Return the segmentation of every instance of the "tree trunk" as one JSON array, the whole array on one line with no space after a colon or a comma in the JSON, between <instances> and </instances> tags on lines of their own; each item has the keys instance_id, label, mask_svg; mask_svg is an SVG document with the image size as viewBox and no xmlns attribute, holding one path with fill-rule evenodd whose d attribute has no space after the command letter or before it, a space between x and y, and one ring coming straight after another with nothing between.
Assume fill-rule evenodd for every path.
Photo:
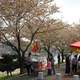
<instances>
[{"instance_id":1,"label":"tree trunk","mask_svg":"<svg viewBox=\"0 0 80 80\"><path fill-rule=\"evenodd\" d=\"M19 57L19 62L20 74L23 74L24 72L24 59L21 57Z\"/></svg>"},{"instance_id":2,"label":"tree trunk","mask_svg":"<svg viewBox=\"0 0 80 80\"><path fill-rule=\"evenodd\" d=\"M50 48L47 49L46 47L45 50L48 54L48 59L51 61L52 65L51 64L52 68L53 74L55 74L54 62L54 59L52 53L50 52Z\"/></svg>"},{"instance_id":3,"label":"tree trunk","mask_svg":"<svg viewBox=\"0 0 80 80\"><path fill-rule=\"evenodd\" d=\"M18 56L19 62L20 74L23 74L24 72L24 58L23 57L25 56L21 56L24 54L22 53L21 52L21 46L20 35L20 31L17 30L17 26L16 28L17 34L16 35L18 43Z\"/></svg>"},{"instance_id":4,"label":"tree trunk","mask_svg":"<svg viewBox=\"0 0 80 80\"><path fill-rule=\"evenodd\" d=\"M64 56L63 52L61 53L62 57L62 64L64 62L63 59L64 61Z\"/></svg>"},{"instance_id":5,"label":"tree trunk","mask_svg":"<svg viewBox=\"0 0 80 80\"><path fill-rule=\"evenodd\" d=\"M22 66L20 66L20 74L24 74L24 67Z\"/></svg>"},{"instance_id":6,"label":"tree trunk","mask_svg":"<svg viewBox=\"0 0 80 80\"><path fill-rule=\"evenodd\" d=\"M62 48L57 48L61 55L62 61L63 64L64 56L64 49Z\"/></svg>"},{"instance_id":7,"label":"tree trunk","mask_svg":"<svg viewBox=\"0 0 80 80\"><path fill-rule=\"evenodd\" d=\"M54 57L52 61L51 60L52 66L52 71L54 75L55 73L54 62Z\"/></svg>"}]
</instances>

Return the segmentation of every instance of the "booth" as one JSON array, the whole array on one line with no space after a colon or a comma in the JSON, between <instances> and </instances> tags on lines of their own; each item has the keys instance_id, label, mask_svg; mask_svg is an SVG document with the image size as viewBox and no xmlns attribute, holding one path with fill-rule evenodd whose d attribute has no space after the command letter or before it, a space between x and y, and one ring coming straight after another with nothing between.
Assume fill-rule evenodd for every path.
<instances>
[{"instance_id":1,"label":"booth","mask_svg":"<svg viewBox=\"0 0 80 80\"><path fill-rule=\"evenodd\" d=\"M70 46L72 49L72 50L76 52L76 54L80 55L80 41L76 42L75 42L70 45ZM78 69L77 74L80 75L80 69Z\"/></svg>"},{"instance_id":2,"label":"booth","mask_svg":"<svg viewBox=\"0 0 80 80\"><path fill-rule=\"evenodd\" d=\"M80 41L76 42L75 42L71 44L70 43L70 47L75 51L79 53L80 51Z\"/></svg>"}]
</instances>

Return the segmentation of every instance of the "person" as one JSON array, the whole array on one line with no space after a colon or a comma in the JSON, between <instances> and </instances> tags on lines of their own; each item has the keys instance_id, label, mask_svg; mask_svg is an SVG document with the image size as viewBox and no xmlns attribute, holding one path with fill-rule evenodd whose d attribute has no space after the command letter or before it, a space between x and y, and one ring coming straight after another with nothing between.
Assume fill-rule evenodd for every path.
<instances>
[{"instance_id":1,"label":"person","mask_svg":"<svg viewBox=\"0 0 80 80\"><path fill-rule=\"evenodd\" d=\"M58 68L60 68L60 55L59 53L57 57L58 59Z\"/></svg>"},{"instance_id":2,"label":"person","mask_svg":"<svg viewBox=\"0 0 80 80\"><path fill-rule=\"evenodd\" d=\"M66 67L65 72L66 74L70 74L70 57L69 54L66 58L66 66L65 64Z\"/></svg>"},{"instance_id":3,"label":"person","mask_svg":"<svg viewBox=\"0 0 80 80\"><path fill-rule=\"evenodd\" d=\"M72 72L75 73L77 72L77 56L76 54L72 60Z\"/></svg>"},{"instance_id":4,"label":"person","mask_svg":"<svg viewBox=\"0 0 80 80\"><path fill-rule=\"evenodd\" d=\"M51 64L52 68L52 74L55 75L55 73L54 62L55 62L54 57L51 61L52 66Z\"/></svg>"},{"instance_id":5,"label":"person","mask_svg":"<svg viewBox=\"0 0 80 80\"><path fill-rule=\"evenodd\" d=\"M78 68L80 71L80 56L79 54L78 61Z\"/></svg>"},{"instance_id":6,"label":"person","mask_svg":"<svg viewBox=\"0 0 80 80\"><path fill-rule=\"evenodd\" d=\"M48 71L48 75L51 75L52 73L52 65L50 60L48 58L47 67Z\"/></svg>"},{"instance_id":7,"label":"person","mask_svg":"<svg viewBox=\"0 0 80 80\"><path fill-rule=\"evenodd\" d=\"M31 63L32 63L31 57L31 53L30 51L25 61L26 63L26 67L28 75L31 75L31 65L32 67Z\"/></svg>"}]
</instances>

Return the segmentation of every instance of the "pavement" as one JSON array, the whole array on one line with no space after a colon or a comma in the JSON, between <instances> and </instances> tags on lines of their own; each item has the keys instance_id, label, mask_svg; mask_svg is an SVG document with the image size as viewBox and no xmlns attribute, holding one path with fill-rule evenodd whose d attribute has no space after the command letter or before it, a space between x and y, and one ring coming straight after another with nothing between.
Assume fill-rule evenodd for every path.
<instances>
[{"instance_id":1,"label":"pavement","mask_svg":"<svg viewBox=\"0 0 80 80\"><path fill-rule=\"evenodd\" d=\"M62 80L73 80L73 75L69 75L65 74L65 66L64 65L66 64L61 64L59 68L56 64L55 69L56 73L60 73L62 78ZM17 77L6 79L9 80L37 80L37 77L29 76L26 75L28 74L22 74L24 75L16 76ZM46 78L43 80L56 80L56 75L51 75L53 76L47 76L43 77ZM45 74L46 76L46 73ZM79 78L79 80L80 80L80 79Z\"/></svg>"},{"instance_id":2,"label":"pavement","mask_svg":"<svg viewBox=\"0 0 80 80\"><path fill-rule=\"evenodd\" d=\"M65 64L64 63L60 64L60 66L59 68L56 64L55 68L56 70L55 69L56 73L60 73L62 78L62 80L73 80L73 75L71 74L65 74ZM55 80L55 76L54 75L52 80ZM74 75L76 75L75 73ZM79 78L79 80L80 80L80 79Z\"/></svg>"}]
</instances>

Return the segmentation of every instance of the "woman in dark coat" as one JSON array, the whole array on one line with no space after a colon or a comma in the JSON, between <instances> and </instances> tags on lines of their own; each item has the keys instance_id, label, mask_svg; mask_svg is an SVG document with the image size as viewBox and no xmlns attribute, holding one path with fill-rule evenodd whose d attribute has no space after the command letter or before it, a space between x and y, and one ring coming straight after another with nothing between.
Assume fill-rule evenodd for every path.
<instances>
[{"instance_id":1,"label":"woman in dark coat","mask_svg":"<svg viewBox=\"0 0 80 80\"><path fill-rule=\"evenodd\" d=\"M69 74L70 72L70 57L68 55L66 58L66 62L65 67L66 65L65 73Z\"/></svg>"},{"instance_id":2,"label":"woman in dark coat","mask_svg":"<svg viewBox=\"0 0 80 80\"><path fill-rule=\"evenodd\" d=\"M32 63L31 56L31 52L30 52L27 57L25 61L26 63L26 67L28 75L31 75L31 69Z\"/></svg>"}]
</instances>

